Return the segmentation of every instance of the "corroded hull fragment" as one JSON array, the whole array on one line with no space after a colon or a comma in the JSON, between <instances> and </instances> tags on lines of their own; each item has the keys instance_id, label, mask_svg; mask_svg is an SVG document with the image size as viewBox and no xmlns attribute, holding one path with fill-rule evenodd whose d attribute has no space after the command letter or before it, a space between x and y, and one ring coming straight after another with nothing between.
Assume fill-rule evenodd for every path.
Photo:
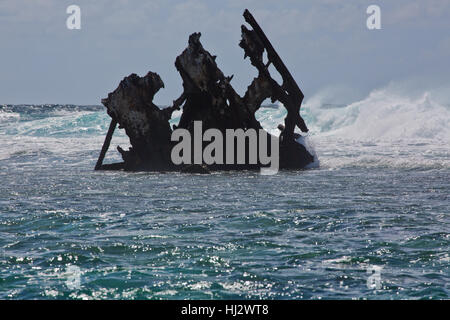
<instances>
[{"instance_id":1,"label":"corroded hull fragment","mask_svg":"<svg viewBox=\"0 0 450 320\"><path fill-rule=\"evenodd\" d=\"M96 169L115 169L157 171L173 171L196 172L198 167L204 173L214 170L227 170L258 169L265 165L261 162L238 164L215 163L211 164L196 163L192 153L190 163L175 165L171 158L171 152L175 142L170 140L174 129L184 129L194 135L194 122L202 121L202 134L209 129L218 129L225 137L227 129L258 130L263 129L255 117L255 113L266 99L270 97L273 102L280 101L288 111L279 142L279 164L281 169L301 169L313 161L313 157L304 146L295 141L294 130L296 126L305 133L309 130L300 115L300 108L303 98L303 94L284 64L251 14L246 10L243 16L254 30L242 26L242 38L240 45L258 71L258 75L248 87L244 97L239 96L231 84L232 76L225 76L216 63L216 57L204 49L200 41L201 33L194 33L189 37L188 46L176 59L175 65L183 81L183 92L170 108L161 109L153 103L154 95L165 86L159 75L152 72L143 77L132 74L121 81L119 87L102 100L112 121ZM128 151L118 147L123 159L122 164L102 165L103 159L112 137L116 123L123 128L130 139L131 146ZM257 137L256 148L251 148L248 140L245 145L246 159L250 158L249 152L259 152L260 139L266 139L270 151L272 136L265 132ZM171 128L169 123L172 113L182 107L183 111L178 126ZM281 75L284 83L278 84L271 76L269 70L271 63ZM230 151L224 145L222 152L225 157ZM263 52L267 53L268 60L264 61ZM209 143L203 142L203 148Z\"/></svg>"}]
</instances>

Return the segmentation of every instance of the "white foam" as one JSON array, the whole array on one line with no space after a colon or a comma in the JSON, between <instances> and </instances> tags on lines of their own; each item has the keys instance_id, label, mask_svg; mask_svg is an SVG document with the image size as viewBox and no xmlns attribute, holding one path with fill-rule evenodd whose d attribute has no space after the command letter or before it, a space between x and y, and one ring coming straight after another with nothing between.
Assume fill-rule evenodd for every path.
<instances>
[{"instance_id":1,"label":"white foam","mask_svg":"<svg viewBox=\"0 0 450 320\"><path fill-rule=\"evenodd\" d=\"M4 111L0 111L0 124L7 122L12 122L10 121L17 122L19 119L20 121L20 115L19 113Z\"/></svg>"},{"instance_id":2,"label":"white foam","mask_svg":"<svg viewBox=\"0 0 450 320\"><path fill-rule=\"evenodd\" d=\"M373 167L392 167L412 169L417 168L433 168L437 169L450 167L450 151L448 147L450 143L450 103L446 103L445 94L436 89L420 91L416 90L410 91L399 84L391 84L386 87L372 91L366 98L344 105L331 104L330 90L318 94L305 102L301 110L302 115L311 131L299 140L316 159L312 167L320 165L324 168L339 168L352 166ZM285 108L281 106L277 109L269 108L261 108L256 115L264 129L275 135L280 135L276 125L284 122L286 114ZM337 101L343 98L335 97Z\"/></svg>"},{"instance_id":3,"label":"white foam","mask_svg":"<svg viewBox=\"0 0 450 320\"><path fill-rule=\"evenodd\" d=\"M170 124L173 125L173 124L178 125L179 121L180 121L181 115L183 111L181 110L175 110L172 114L170 121Z\"/></svg>"},{"instance_id":4,"label":"white foam","mask_svg":"<svg viewBox=\"0 0 450 320\"><path fill-rule=\"evenodd\" d=\"M419 95L404 96L388 87L371 92L365 99L343 106L330 107L317 104L317 99L305 104L306 114L313 120L311 126L316 134L331 136L360 141L394 141L423 139L440 141L450 143L450 107L437 101L430 92L426 91Z\"/></svg>"},{"instance_id":5,"label":"white foam","mask_svg":"<svg viewBox=\"0 0 450 320\"><path fill-rule=\"evenodd\" d=\"M301 113L311 132L297 140L314 156L315 161L309 167L318 167L320 162L320 167L331 169L353 166L371 167L376 166L383 166L409 168L450 168L450 104L448 98L448 89L444 86L427 90L408 90L397 84L372 91L368 96L352 103L341 105L332 105L333 99L332 94L340 94L336 91L327 90L312 97L304 103ZM21 120L21 114L5 110L0 110L0 159L4 159L25 153L40 153L48 151L62 156L77 155L80 150L92 150L95 158L106 134L109 118L105 113L83 111L71 112L58 112L46 118L39 117L26 121L25 117ZM261 107L256 115L264 129L275 136L279 136L278 124L283 123L286 115L286 109L281 105L277 108L271 107ZM128 145L128 139L122 130L117 130L114 136L113 144ZM174 111L171 123L179 122L181 111ZM111 150L111 154L115 156L115 150Z\"/></svg>"},{"instance_id":6,"label":"white foam","mask_svg":"<svg viewBox=\"0 0 450 320\"><path fill-rule=\"evenodd\" d=\"M306 166L306 169L315 168L319 168L320 166L320 162L318 156L316 152L314 143L310 137L306 135L300 137L295 141L303 145L306 149L314 158L313 162Z\"/></svg>"},{"instance_id":7,"label":"white foam","mask_svg":"<svg viewBox=\"0 0 450 320\"><path fill-rule=\"evenodd\" d=\"M10 119L20 119L20 113L6 121L0 124L0 160L21 156L38 155L43 159L53 155L57 155L63 158L80 158L80 161L89 161L92 159L83 159L78 154L83 151L87 152L92 151L92 158L96 157L101 147L107 130L108 123L108 115L96 112L67 112L65 111L57 115L52 114L48 117L42 118L31 119L27 121L11 121ZM123 130L116 130L112 144L119 144L125 148L129 145L129 141ZM115 160L120 158L118 153L113 146L108 153L108 157ZM0 115L5 114L11 115L11 112L0 112Z\"/></svg>"}]
</instances>

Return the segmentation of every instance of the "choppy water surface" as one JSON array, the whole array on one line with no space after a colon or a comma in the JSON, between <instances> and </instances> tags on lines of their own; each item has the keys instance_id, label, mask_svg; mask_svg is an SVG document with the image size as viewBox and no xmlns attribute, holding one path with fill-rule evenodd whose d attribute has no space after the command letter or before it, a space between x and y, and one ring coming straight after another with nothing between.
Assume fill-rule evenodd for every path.
<instances>
[{"instance_id":1,"label":"choppy water surface","mask_svg":"<svg viewBox=\"0 0 450 320\"><path fill-rule=\"evenodd\" d=\"M110 172L93 172L93 168L109 122L103 109L95 107L57 106L2 106L0 113L0 298L28 299L57 298L201 299L267 298L272 299L367 298L408 299L449 298L450 260L450 214L449 107L435 103L429 96L392 103L382 99L374 93L364 101L345 106L305 105L303 112L312 132L305 142L317 152L320 165L305 171L284 171L274 176L263 176L256 172L231 172L206 175ZM283 119L282 109L262 108L257 116L269 130ZM108 161L119 160L115 147L129 145L126 136L120 131L113 139ZM393 115L399 125L381 128L382 111ZM413 107L417 116L408 116ZM370 270L379 269L379 277Z\"/></svg>"}]
</instances>

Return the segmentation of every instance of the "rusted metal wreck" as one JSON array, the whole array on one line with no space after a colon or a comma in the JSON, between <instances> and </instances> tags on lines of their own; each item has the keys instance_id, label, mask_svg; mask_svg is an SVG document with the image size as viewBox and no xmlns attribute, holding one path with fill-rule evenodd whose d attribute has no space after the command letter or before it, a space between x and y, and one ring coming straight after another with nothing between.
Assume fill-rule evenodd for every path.
<instances>
[{"instance_id":1,"label":"rusted metal wreck","mask_svg":"<svg viewBox=\"0 0 450 320\"><path fill-rule=\"evenodd\" d=\"M242 38L239 45L245 52L245 58L249 57L252 65L258 70L258 76L252 81L243 97L239 96L230 84L232 77L225 76L215 62L216 58L204 49L200 41L201 33L193 33L189 38L188 47L176 58L175 65L183 81L183 92L170 108L161 109L152 102L154 95L165 86L159 75L152 72L143 77L132 74L121 81L117 89L111 93L102 102L112 120L95 169L99 170L162 171L193 171L259 169L263 164L236 164L188 165L184 164L176 165L171 161L171 151L175 143L171 141L171 135L174 129L183 128L192 133L194 121L202 121L202 130L216 128L224 133L226 129L263 129L255 117L255 113L267 98L281 102L287 110L284 127L280 136L279 151L279 165L281 169L301 169L313 161L313 157L304 146L296 142L294 132L296 125L302 132L307 132L308 128L300 115L300 108L304 95L283 62L250 12L246 9L243 16L252 29L242 25ZM103 160L108 149L114 131L117 125L124 129L130 140L131 147L127 150L117 147L123 159L121 163L103 164ZM183 109L178 126L171 127L169 123L172 112ZM283 83L279 84L270 76L269 69L271 63L282 77ZM263 60L264 50L267 54L268 61ZM267 133L267 144L271 142L269 133ZM222 150L225 155L227 150Z\"/></svg>"}]
</instances>

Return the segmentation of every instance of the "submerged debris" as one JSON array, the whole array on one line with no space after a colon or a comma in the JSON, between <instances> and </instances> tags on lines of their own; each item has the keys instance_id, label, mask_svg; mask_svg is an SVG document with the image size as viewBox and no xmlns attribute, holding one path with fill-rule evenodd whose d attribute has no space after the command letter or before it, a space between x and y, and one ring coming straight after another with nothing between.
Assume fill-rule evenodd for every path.
<instances>
[{"instance_id":1,"label":"submerged debris","mask_svg":"<svg viewBox=\"0 0 450 320\"><path fill-rule=\"evenodd\" d=\"M175 165L171 159L171 151L175 144L171 139L172 131L180 128L188 130L194 136L194 121L202 121L202 133L211 128L218 129L225 136L226 129L259 130L263 128L254 116L265 99L271 98L272 102L280 101L287 110L284 127L279 139L279 168L301 169L313 161L313 157L304 146L296 142L294 132L296 126L306 133L308 129L300 114L300 108L304 96L286 67L251 14L247 9L243 16L254 30L242 26L242 39L239 45L244 49L245 55L258 70L258 75L248 87L244 97L239 96L230 83L233 76L226 77L216 64L216 57L204 49L200 41L201 33L193 33L189 38L188 47L176 58L175 65L183 81L183 92L170 108L161 109L153 103L153 97L164 85L159 75L152 72L143 77L132 74L121 81L119 87L102 100L112 121L95 170L113 170L120 169L131 170L200 172L204 173L215 170L257 169L265 165L259 160L255 163L240 163L226 164L222 162L207 165L203 162L197 164L192 154L190 164ZM112 135L117 125L124 129L130 140L131 147L127 151L117 147L123 158L123 163L104 165L103 160L110 143ZM178 125L171 128L169 122L173 112L182 107L183 111ZM281 85L272 78L268 69L271 63L284 79ZM258 135L257 140L264 139L270 148L273 137L265 131L263 136ZM245 160L249 159L250 141L245 142ZM236 158L236 151L223 148L222 153L225 157L230 151ZM263 61L263 51L267 52L268 61ZM261 144L257 143L256 151ZM203 148L207 145L203 141Z\"/></svg>"}]
</instances>

